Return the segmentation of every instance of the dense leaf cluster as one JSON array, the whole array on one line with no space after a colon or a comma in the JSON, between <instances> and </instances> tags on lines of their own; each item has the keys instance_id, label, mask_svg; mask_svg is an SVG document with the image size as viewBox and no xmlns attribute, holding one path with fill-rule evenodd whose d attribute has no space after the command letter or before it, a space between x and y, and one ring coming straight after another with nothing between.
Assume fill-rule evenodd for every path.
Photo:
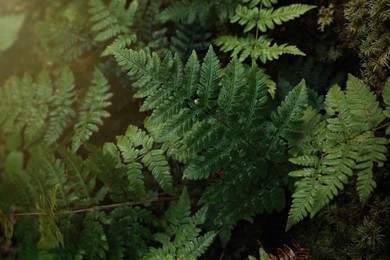
<instances>
[{"instance_id":1,"label":"dense leaf cluster","mask_svg":"<svg viewBox=\"0 0 390 260\"><path fill-rule=\"evenodd\" d=\"M300 17L316 7L295 1L285 6L277 0L204 1L100 0L54 2L38 8L26 5L30 11L0 18L1 29L10 17L21 17L32 22L36 45L31 50L42 72L30 71L23 76L9 76L0 88L0 194L0 224L4 233L0 238L2 256L24 259L171 259L221 258L241 234L240 225L249 222L264 229L252 236L256 239L267 237L265 230L280 229L301 238L299 224L306 216L322 218L326 233L335 226L347 230L345 221L332 219L340 213L330 211L346 197L351 196L347 209L371 207L372 198L387 188L388 149L390 129L390 78L384 83L387 52L382 52L385 33L380 39L377 50L366 49L373 37L383 31L387 12L364 27L359 23L363 18L354 14L353 10L368 7L355 0L346 6L347 28L359 31L358 39L370 36L360 46L360 58L373 57L381 70L374 85L383 91L375 94L365 82L351 74L343 81L346 71L334 71L329 64L319 64L321 57L284 58L284 54L306 56L296 45L303 38L291 39L291 45L275 32L283 32ZM348 251L336 250L343 256L360 257L362 248L378 258L383 252L380 218L388 219L387 196L382 211L376 201L363 220L345 213L360 226L351 239L363 238L362 247L350 245ZM308 257L308 246L314 254L331 245L325 236L321 245L311 242L313 230L307 246L294 242L295 251L288 246L277 250L279 257ZM131 110L119 118L124 103L131 103L145 115L141 124L131 124ZM9 27L10 38L0 52L18 43L17 36L22 26ZM376 75L368 58L363 63L363 79L370 79ZM273 256L260 244L260 259ZM283 218L283 223L266 223L276 215ZM386 9L382 0L369 13ZM369 245L379 250L368 250ZM215 252L221 246L223 253ZM37 19L44 12L44 18Z\"/></svg>"}]
</instances>

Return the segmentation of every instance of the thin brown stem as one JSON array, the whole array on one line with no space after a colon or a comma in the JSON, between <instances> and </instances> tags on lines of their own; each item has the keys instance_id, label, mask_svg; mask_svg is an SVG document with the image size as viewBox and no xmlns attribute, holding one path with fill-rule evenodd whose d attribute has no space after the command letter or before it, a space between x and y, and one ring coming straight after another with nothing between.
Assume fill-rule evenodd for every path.
<instances>
[{"instance_id":1,"label":"thin brown stem","mask_svg":"<svg viewBox=\"0 0 390 260\"><path fill-rule=\"evenodd\" d=\"M390 125L390 122L388 122L378 127L373 129L374 132L385 127Z\"/></svg>"},{"instance_id":2,"label":"thin brown stem","mask_svg":"<svg viewBox=\"0 0 390 260\"><path fill-rule=\"evenodd\" d=\"M116 208L123 206L131 206L140 205L146 203L150 203L175 200L177 198L169 197L165 198L153 199L141 201L132 201L121 203L110 204L106 205L94 206L86 208L77 209L71 210L66 210L55 212L54 215L68 215L81 213L94 211L111 209ZM23 213L12 213L7 216L13 217L18 216L41 216L48 215L48 213L44 212L27 212Z\"/></svg>"}]
</instances>

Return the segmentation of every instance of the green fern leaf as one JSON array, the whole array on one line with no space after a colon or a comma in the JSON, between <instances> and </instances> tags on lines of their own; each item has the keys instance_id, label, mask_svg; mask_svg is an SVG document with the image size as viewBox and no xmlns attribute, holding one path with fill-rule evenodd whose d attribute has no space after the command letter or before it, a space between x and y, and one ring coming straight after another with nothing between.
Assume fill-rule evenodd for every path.
<instances>
[{"instance_id":1,"label":"green fern leaf","mask_svg":"<svg viewBox=\"0 0 390 260\"><path fill-rule=\"evenodd\" d=\"M265 32L269 29L274 29L276 23L278 26L284 22L292 20L300 16L310 10L316 7L316 6L305 5L301 4L291 4L293 5L285 6L281 7L275 10L272 8L264 8L258 9L257 7L251 8L244 6L239 5L236 10L236 14L231 21L234 23L238 22L241 25L245 25L244 33L251 30L256 27L261 31Z\"/></svg>"},{"instance_id":2,"label":"green fern leaf","mask_svg":"<svg viewBox=\"0 0 390 260\"><path fill-rule=\"evenodd\" d=\"M56 204L57 184L52 190L51 194L49 198L42 197L40 203L38 207L42 212L46 213L45 215L41 215L39 219L39 223L40 239L37 244L38 248L46 249L50 249L55 248L60 246L64 246L63 234L60 231L55 221L55 217L54 213L57 206Z\"/></svg>"},{"instance_id":3,"label":"green fern leaf","mask_svg":"<svg viewBox=\"0 0 390 260\"><path fill-rule=\"evenodd\" d=\"M379 107L379 103L376 99L376 97L370 90L362 81L351 75L349 75L347 83L346 96L348 103L349 109L354 120L364 123L365 127L362 129L363 131L377 127L384 119L382 111Z\"/></svg>"},{"instance_id":4,"label":"green fern leaf","mask_svg":"<svg viewBox=\"0 0 390 260\"><path fill-rule=\"evenodd\" d=\"M103 51L102 56L106 56L111 54L111 50L110 46L116 48L121 48L129 46L137 41L137 37L132 28L138 7L138 1L134 0L126 7L126 0L118 0L110 1L108 6L101 0L89 0L89 5L90 7L89 12L91 15L90 21L94 23L94 24L90 30L96 34L94 40L98 42L103 42L109 40L113 43Z\"/></svg>"},{"instance_id":5,"label":"green fern leaf","mask_svg":"<svg viewBox=\"0 0 390 260\"><path fill-rule=\"evenodd\" d=\"M243 103L243 101L240 95L243 87L245 83L246 76L244 72L244 68L242 64L238 62L235 57L228 65L225 70L225 74L221 82L224 87L220 90L218 101L218 106L221 112L221 117L225 120L229 119L226 117L229 115Z\"/></svg>"},{"instance_id":6,"label":"green fern leaf","mask_svg":"<svg viewBox=\"0 0 390 260\"><path fill-rule=\"evenodd\" d=\"M179 225L187 223L190 219L190 213L191 215L190 209L191 209L190 205L190 201L188 193L186 189L184 189L177 203L171 205L165 213L165 219L171 224L175 226L179 226Z\"/></svg>"},{"instance_id":7,"label":"green fern leaf","mask_svg":"<svg viewBox=\"0 0 390 260\"><path fill-rule=\"evenodd\" d=\"M294 225L299 222L311 212L313 208L315 201L315 193L318 188L318 184L313 176L308 178L302 179L296 182L296 190L293 195L293 200L291 208L289 213L287 222L286 231L290 229Z\"/></svg>"},{"instance_id":8,"label":"green fern leaf","mask_svg":"<svg viewBox=\"0 0 390 260\"><path fill-rule=\"evenodd\" d=\"M146 154L142 159L142 161L148 168L155 178L163 190L168 192L172 192L172 177L170 174L170 169L166 158L164 155L162 150L153 150Z\"/></svg>"},{"instance_id":9,"label":"green fern leaf","mask_svg":"<svg viewBox=\"0 0 390 260\"><path fill-rule=\"evenodd\" d=\"M290 158L289 161L297 165L315 167L317 167L319 162L320 162L320 158L314 155L304 155L293 158Z\"/></svg>"},{"instance_id":10,"label":"green fern leaf","mask_svg":"<svg viewBox=\"0 0 390 260\"><path fill-rule=\"evenodd\" d=\"M276 44L277 43L272 44L272 40L266 36L262 35L256 39L252 34L248 34L246 38L234 36L223 36L219 37L214 41L217 46L220 46L222 51L226 52L233 51L231 55L233 57L239 55L239 61L243 61L249 57L253 60L259 60L263 63L274 60L274 59L278 59L280 55L286 54L299 55L305 56L306 55L295 46L284 44L280 45Z\"/></svg>"},{"instance_id":11,"label":"green fern leaf","mask_svg":"<svg viewBox=\"0 0 390 260\"><path fill-rule=\"evenodd\" d=\"M197 93L199 97L198 105L206 109L212 109L215 105L212 100L217 96L217 89L214 87L219 84L220 76L220 64L218 59L212 47L210 47L205 57L202 65L200 71L199 87Z\"/></svg>"},{"instance_id":12,"label":"green fern leaf","mask_svg":"<svg viewBox=\"0 0 390 260\"><path fill-rule=\"evenodd\" d=\"M44 137L45 144L52 144L62 135L65 128L69 125L70 121L74 118L76 114L72 107L74 100L74 77L72 73L69 69L64 69L61 73L59 78L56 81L54 85L58 87L55 91L53 103L55 109L51 110L49 115L50 115L47 132Z\"/></svg>"},{"instance_id":13,"label":"green fern leaf","mask_svg":"<svg viewBox=\"0 0 390 260\"><path fill-rule=\"evenodd\" d=\"M206 25L209 14L210 7L210 3L207 1L196 1L183 0L172 3L167 9L160 13L158 17L160 21L165 22L171 20L181 23L190 24L194 23L198 18L202 25Z\"/></svg>"},{"instance_id":14,"label":"green fern leaf","mask_svg":"<svg viewBox=\"0 0 390 260\"><path fill-rule=\"evenodd\" d=\"M293 140L300 136L300 128L304 114L308 101L307 89L306 86L305 81L301 81L286 97L285 99L277 109L277 111L271 114L273 124L277 127L278 131L276 136L280 136L288 140ZM275 139L275 137L272 138Z\"/></svg>"},{"instance_id":15,"label":"green fern leaf","mask_svg":"<svg viewBox=\"0 0 390 260\"><path fill-rule=\"evenodd\" d=\"M374 162L377 162L379 167L382 167L384 162L387 160L386 154L388 149L386 148L387 142L386 138L375 137L372 132L370 134L371 136L366 137L361 146L362 148L359 152L359 157L357 158L357 162L356 169L358 169L357 178L356 188L361 202L366 203L371 194L376 187L376 183L374 180L373 172Z\"/></svg>"},{"instance_id":16,"label":"green fern leaf","mask_svg":"<svg viewBox=\"0 0 390 260\"><path fill-rule=\"evenodd\" d=\"M81 206L88 206L95 203L99 203L102 199L102 198L93 197L93 193L96 188L96 179L93 173L89 169L81 158L71 150L59 147L59 152L62 157L65 164L67 168L68 177L68 181L67 186L69 187L68 198L72 204L77 203Z\"/></svg>"},{"instance_id":17,"label":"green fern leaf","mask_svg":"<svg viewBox=\"0 0 390 260\"><path fill-rule=\"evenodd\" d=\"M92 84L85 95L79 109L78 121L74 127L74 134L72 138L72 149L75 151L85 142L89 139L93 132L98 132L98 126L103 125L103 118L109 117L110 114L104 109L112 104L108 100L113 96L109 91L108 93L109 88L108 81L100 71L96 69L93 74L93 79Z\"/></svg>"},{"instance_id":18,"label":"green fern leaf","mask_svg":"<svg viewBox=\"0 0 390 260\"><path fill-rule=\"evenodd\" d=\"M91 213L87 213L87 215L84 219L82 227L83 227L80 236L78 248L78 251L75 256L76 259L81 259L85 258L90 259L105 259L107 252L109 248L106 235L102 225L96 218L98 213L93 212Z\"/></svg>"},{"instance_id":19,"label":"green fern leaf","mask_svg":"<svg viewBox=\"0 0 390 260\"><path fill-rule=\"evenodd\" d=\"M214 239L217 234L216 232L208 232L203 235L197 238L192 242L190 242L185 251L187 256L192 256L196 258L200 257L212 243Z\"/></svg>"}]
</instances>

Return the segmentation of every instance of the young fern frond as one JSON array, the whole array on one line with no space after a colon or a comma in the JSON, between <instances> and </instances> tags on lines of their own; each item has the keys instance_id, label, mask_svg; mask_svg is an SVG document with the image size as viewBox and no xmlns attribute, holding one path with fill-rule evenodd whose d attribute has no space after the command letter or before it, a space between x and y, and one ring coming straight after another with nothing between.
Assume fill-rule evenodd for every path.
<instances>
[{"instance_id":1,"label":"young fern frond","mask_svg":"<svg viewBox=\"0 0 390 260\"><path fill-rule=\"evenodd\" d=\"M103 119L108 117L111 115L104 109L111 105L111 101L107 101L112 97L112 93L108 92L110 87L107 80L102 73L96 68L93 74L92 84L87 91L83 99L79 109L78 120L74 127L74 134L72 138L72 149L77 151L80 146L90 138L93 133L98 131L98 126L103 125Z\"/></svg>"},{"instance_id":2,"label":"young fern frond","mask_svg":"<svg viewBox=\"0 0 390 260\"><path fill-rule=\"evenodd\" d=\"M357 175L356 189L362 203L366 203L376 185L373 174L374 162L380 168L386 160L387 147L387 139L375 136L375 130L384 120L383 111L379 106L375 96L364 83L352 76L348 77L346 92L341 90L338 86L333 86L329 91L326 97L326 112L333 117L327 119L326 125L320 123L315 131L321 134L311 136L312 149L301 149L303 155L290 159L292 163L307 167L302 169L290 172L290 176L301 178L296 183L296 190L293 196L293 203L288 217L287 229L301 220L308 215L312 217L322 208L330 202L348 182L353 175Z\"/></svg>"},{"instance_id":3,"label":"young fern frond","mask_svg":"<svg viewBox=\"0 0 390 260\"><path fill-rule=\"evenodd\" d=\"M248 34L246 38L234 36L222 36L218 38L214 41L217 46L220 46L223 52L228 52L233 51L231 55L233 57L238 55L241 62L245 60L249 57L253 60L259 60L263 63L274 60L274 59L278 59L280 55L286 54L297 55L305 56L306 55L295 46L284 44L279 45L276 43L271 44L273 40L264 35L259 37L256 39L252 34Z\"/></svg>"},{"instance_id":4,"label":"young fern frond","mask_svg":"<svg viewBox=\"0 0 390 260\"><path fill-rule=\"evenodd\" d=\"M215 232L208 232L202 235L200 234L201 230L198 226L205 223L206 219L207 208L201 208L198 212L191 216L191 209L189 196L186 189L184 189L180 197L178 202L171 205L166 212L164 218L169 223L166 229L166 233L159 233L155 234L155 240L162 244L162 248L151 248L150 252L144 257L147 259L173 259L177 258L182 259L196 259L201 256L212 242L216 234Z\"/></svg>"},{"instance_id":5,"label":"young fern frond","mask_svg":"<svg viewBox=\"0 0 390 260\"><path fill-rule=\"evenodd\" d=\"M258 35L258 31L266 33L268 29L274 29L275 24L279 25L287 21L295 19L315 7L315 6L299 4L293 4L275 9L273 9L272 4L278 1L250 1L243 1L243 5L239 4L236 9L235 16L231 19L231 23L237 23L243 26L245 26L243 32L248 34L244 37L240 37L228 35L218 37L214 42L219 46L223 52L228 52L233 51L231 55L232 57L240 55L240 61L243 61L249 57L254 61L259 60L263 63L279 58L281 54L306 55L295 46L286 44L272 44L273 40L266 35ZM255 29L257 34L247 33L254 29Z\"/></svg>"},{"instance_id":6,"label":"young fern frond","mask_svg":"<svg viewBox=\"0 0 390 260\"><path fill-rule=\"evenodd\" d=\"M272 7L264 5L265 8L256 8L258 7L249 8L246 6L238 5L237 7L235 16L231 20L232 23L237 23L245 27L244 29L244 33L248 32L255 28L259 29L261 32L265 33L269 29L274 29L275 25L280 25L284 22L296 19L308 11L316 7L316 6L300 4L292 4L287 6L283 6L274 10Z\"/></svg>"},{"instance_id":7,"label":"young fern frond","mask_svg":"<svg viewBox=\"0 0 390 260\"><path fill-rule=\"evenodd\" d=\"M99 176L112 193L125 193L143 197L146 196L148 191L146 190L143 169L147 168L151 174L163 190L170 193L173 191L173 181L170 172L170 168L167 159L162 150L153 148L154 143L153 138L148 135L143 131L136 127L130 125L127 130L125 136L118 136L116 144L110 143L106 143L103 149L103 157L107 163L101 162L101 167L98 171ZM98 159L97 155L101 155L101 152L95 151L92 160ZM110 177L112 171L116 171L116 178ZM111 163L113 159L116 163ZM94 150L91 146L90 151Z\"/></svg>"}]
</instances>

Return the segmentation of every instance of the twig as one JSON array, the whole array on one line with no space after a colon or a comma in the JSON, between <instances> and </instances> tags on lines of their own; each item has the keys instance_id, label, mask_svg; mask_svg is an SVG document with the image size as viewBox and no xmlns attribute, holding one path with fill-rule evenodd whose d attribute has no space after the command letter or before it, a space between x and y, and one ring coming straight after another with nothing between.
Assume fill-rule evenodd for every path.
<instances>
[{"instance_id":1,"label":"twig","mask_svg":"<svg viewBox=\"0 0 390 260\"><path fill-rule=\"evenodd\" d=\"M140 205L140 204L157 202L166 201L171 201L177 199L172 197L167 198L153 199L141 201L133 201L121 203L111 204L98 206L94 206L86 208L77 209L71 210L67 210L55 212L54 215L68 215L87 212L102 210L104 210L121 207L122 206L129 206ZM13 213L7 215L9 216L41 216L48 215L48 213L44 212L28 212L24 213Z\"/></svg>"}]
</instances>

